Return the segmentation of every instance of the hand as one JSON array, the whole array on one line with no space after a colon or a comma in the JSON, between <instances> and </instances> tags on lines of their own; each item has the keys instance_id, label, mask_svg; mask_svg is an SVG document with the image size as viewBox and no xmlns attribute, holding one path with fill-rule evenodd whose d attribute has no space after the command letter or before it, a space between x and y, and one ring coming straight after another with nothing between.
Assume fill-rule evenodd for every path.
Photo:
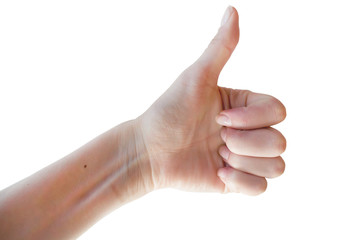
<instances>
[{"instance_id":1,"label":"hand","mask_svg":"<svg viewBox=\"0 0 360 240\"><path fill-rule=\"evenodd\" d=\"M284 120L286 113L284 106L273 97L244 90L236 90L217 86L218 77L224 65L230 57L238 42L239 38L238 13L233 7L229 7L226 11L219 31L206 50L196 62L183 72L167 91L138 119L139 126L149 157L152 179L155 188L171 187L191 191L241 192L250 195L254 195L264 192L267 186L266 177L275 177L283 174L285 163L279 155L285 150L286 142L281 133L270 127Z\"/></svg>"}]
</instances>

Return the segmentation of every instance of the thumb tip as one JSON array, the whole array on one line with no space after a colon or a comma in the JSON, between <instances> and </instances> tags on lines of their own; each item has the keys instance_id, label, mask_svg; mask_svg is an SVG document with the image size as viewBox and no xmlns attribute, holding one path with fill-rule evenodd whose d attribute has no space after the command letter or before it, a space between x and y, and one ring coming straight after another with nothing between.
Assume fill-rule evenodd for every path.
<instances>
[{"instance_id":1,"label":"thumb tip","mask_svg":"<svg viewBox=\"0 0 360 240\"><path fill-rule=\"evenodd\" d=\"M234 13L237 14L237 10L233 6L229 5L226 9L223 15L221 22L221 27L227 24L231 18L232 18Z\"/></svg>"},{"instance_id":2,"label":"thumb tip","mask_svg":"<svg viewBox=\"0 0 360 240\"><path fill-rule=\"evenodd\" d=\"M230 4L226 9L223 15L221 22L221 26L225 25L228 21L232 14L234 10L232 9L234 9Z\"/></svg>"},{"instance_id":3,"label":"thumb tip","mask_svg":"<svg viewBox=\"0 0 360 240\"><path fill-rule=\"evenodd\" d=\"M237 12L235 8L230 5L226 10L222 19L222 26L218 30L216 35L207 48L197 61L196 65L201 69L211 70L211 76L214 76L215 82L217 82L218 77L222 69L230 57L235 48L238 43L239 39L239 29L238 16Z\"/></svg>"},{"instance_id":4,"label":"thumb tip","mask_svg":"<svg viewBox=\"0 0 360 240\"><path fill-rule=\"evenodd\" d=\"M238 43L240 34L239 22L239 18L237 10L232 6L229 5L224 14L222 20L220 28L218 33L222 35L225 35L225 38L229 38L236 42L235 46Z\"/></svg>"}]
</instances>

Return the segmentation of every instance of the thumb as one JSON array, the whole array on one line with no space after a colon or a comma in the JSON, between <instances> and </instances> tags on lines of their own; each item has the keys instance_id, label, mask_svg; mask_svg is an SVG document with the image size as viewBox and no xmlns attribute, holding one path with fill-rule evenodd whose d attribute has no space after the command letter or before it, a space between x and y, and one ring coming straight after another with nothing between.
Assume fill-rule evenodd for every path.
<instances>
[{"instance_id":1,"label":"thumb","mask_svg":"<svg viewBox=\"0 0 360 240\"><path fill-rule=\"evenodd\" d=\"M196 67L202 72L207 72L211 78L217 79L222 69L230 57L236 46L239 40L239 31L238 14L235 8L230 5L226 10L222 19L221 26L218 31L218 32L205 51L195 63Z\"/></svg>"}]
</instances>

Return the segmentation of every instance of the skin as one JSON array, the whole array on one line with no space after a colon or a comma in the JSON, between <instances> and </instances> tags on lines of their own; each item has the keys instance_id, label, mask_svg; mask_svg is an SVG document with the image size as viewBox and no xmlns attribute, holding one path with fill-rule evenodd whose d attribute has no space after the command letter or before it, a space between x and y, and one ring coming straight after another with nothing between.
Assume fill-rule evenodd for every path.
<instances>
[{"instance_id":1,"label":"skin","mask_svg":"<svg viewBox=\"0 0 360 240\"><path fill-rule=\"evenodd\" d=\"M280 155L285 150L286 142L282 134L269 126L283 121L287 113L282 103L274 97L249 91L218 87L217 82L220 72L238 43L239 37L238 13L232 6L226 10L219 31L200 58L182 73L164 94L146 111L136 119L123 123L111 129L62 159L0 192L0 235L8 239L69 239L76 238L104 216L117 208L154 190L169 187L190 191L199 191L224 193L231 192L239 192L250 195L256 195L265 191L267 185L266 178L281 176L286 165Z\"/></svg>"}]
</instances>

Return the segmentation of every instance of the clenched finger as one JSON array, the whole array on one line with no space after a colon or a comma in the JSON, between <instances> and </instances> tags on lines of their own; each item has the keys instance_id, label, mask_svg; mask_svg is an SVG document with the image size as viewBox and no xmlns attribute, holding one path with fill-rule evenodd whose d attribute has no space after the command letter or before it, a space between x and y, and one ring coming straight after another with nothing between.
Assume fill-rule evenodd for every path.
<instances>
[{"instance_id":1,"label":"clenched finger","mask_svg":"<svg viewBox=\"0 0 360 240\"><path fill-rule=\"evenodd\" d=\"M284 120L286 116L286 110L284 106L280 101L273 97L268 95L256 93L245 90L238 90L222 88L223 94L228 95L228 100L224 99L223 101L227 101L228 108L224 110L216 117L216 121L221 125L239 129L253 129L267 127L278 123Z\"/></svg>"},{"instance_id":2,"label":"clenched finger","mask_svg":"<svg viewBox=\"0 0 360 240\"><path fill-rule=\"evenodd\" d=\"M237 170L230 167L226 167L218 169L218 175L225 185L224 191L225 193L230 192L243 193L249 195L257 195L262 193L266 190L267 186L267 182L265 178L257 176Z\"/></svg>"},{"instance_id":3,"label":"clenched finger","mask_svg":"<svg viewBox=\"0 0 360 240\"><path fill-rule=\"evenodd\" d=\"M239 130L231 128L225 127L221 129L221 136L223 140L226 144L230 151L238 155L258 157L276 157L285 151L286 145L286 140L282 134L278 131L272 128L264 128L252 130Z\"/></svg>"},{"instance_id":4,"label":"clenched finger","mask_svg":"<svg viewBox=\"0 0 360 240\"><path fill-rule=\"evenodd\" d=\"M232 168L255 175L268 178L272 178L280 176L284 172L285 168L285 162L280 156L276 157L268 158L255 157L243 156L232 153L227 147L223 145L219 149L219 153L222 157L225 162L229 164Z\"/></svg>"}]
</instances>

